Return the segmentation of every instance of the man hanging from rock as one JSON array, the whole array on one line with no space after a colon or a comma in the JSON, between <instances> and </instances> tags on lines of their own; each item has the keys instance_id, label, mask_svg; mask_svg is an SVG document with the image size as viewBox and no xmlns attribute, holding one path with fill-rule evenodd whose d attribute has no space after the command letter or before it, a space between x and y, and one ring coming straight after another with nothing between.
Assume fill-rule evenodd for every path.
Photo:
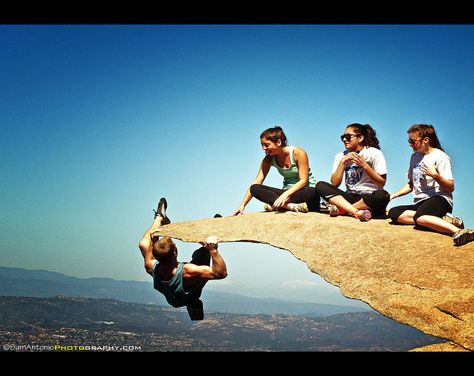
<instances>
[{"instance_id":1,"label":"man hanging from rock","mask_svg":"<svg viewBox=\"0 0 474 376\"><path fill-rule=\"evenodd\" d=\"M171 223L166 214L167 202L165 198L161 198L154 216L153 224L145 233L139 243L139 247L143 256L145 270L154 278L154 288L163 294L170 305L174 307L186 306L191 320L200 320L204 319L203 304L200 298L203 288L209 279L224 279L227 275L226 264L218 251L218 244L216 236L209 236L206 243L199 243L203 246L195 251L189 263L177 261L178 252L177 247L170 237L160 237L160 227Z\"/></svg>"}]
</instances>

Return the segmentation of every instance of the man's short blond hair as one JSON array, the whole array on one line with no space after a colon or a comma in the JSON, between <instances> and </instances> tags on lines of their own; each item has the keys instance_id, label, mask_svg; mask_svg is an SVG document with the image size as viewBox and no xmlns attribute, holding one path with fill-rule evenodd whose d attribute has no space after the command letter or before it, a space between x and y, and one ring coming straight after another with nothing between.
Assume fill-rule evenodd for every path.
<instances>
[{"instance_id":1,"label":"man's short blond hair","mask_svg":"<svg viewBox=\"0 0 474 376\"><path fill-rule=\"evenodd\" d=\"M173 240L169 237L163 237L154 243L152 251L153 255L160 263L167 264L171 263L175 252L177 253L177 248Z\"/></svg>"}]
</instances>

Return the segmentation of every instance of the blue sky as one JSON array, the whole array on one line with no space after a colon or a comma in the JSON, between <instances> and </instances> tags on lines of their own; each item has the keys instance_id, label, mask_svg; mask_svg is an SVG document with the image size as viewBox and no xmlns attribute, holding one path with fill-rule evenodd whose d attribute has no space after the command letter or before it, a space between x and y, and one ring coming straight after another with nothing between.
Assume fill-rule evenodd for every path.
<instances>
[{"instance_id":1,"label":"blue sky","mask_svg":"<svg viewBox=\"0 0 474 376\"><path fill-rule=\"evenodd\" d=\"M347 124L354 122L369 123L376 129L388 166L387 190L394 191L404 184L410 153L406 131L412 123L424 122L433 124L448 155L452 158L456 189L454 193L455 213L463 217L468 227L474 227L471 192L474 176L470 161L474 95L474 27L470 25L0 25L0 99L1 149L0 243L1 265L46 269L80 277L111 277L117 279L147 280L136 243L152 219L152 209L161 196L168 197L170 218L175 222L211 217L218 212L226 216L237 208L263 157L258 136L262 130L278 124L284 128L290 143L303 147L308 153L311 167L318 180L328 180L334 155L343 149L339 137ZM229 279L212 283L209 288L252 295L281 297L292 296L299 300L344 303L336 288L327 285L288 252L261 245L239 243L220 246L230 271ZM281 177L272 170L265 183L281 187ZM180 243L182 258L187 259L195 245ZM252 199L246 212L262 211L262 204ZM392 202L390 206L412 202L410 195Z\"/></svg>"}]
</instances>

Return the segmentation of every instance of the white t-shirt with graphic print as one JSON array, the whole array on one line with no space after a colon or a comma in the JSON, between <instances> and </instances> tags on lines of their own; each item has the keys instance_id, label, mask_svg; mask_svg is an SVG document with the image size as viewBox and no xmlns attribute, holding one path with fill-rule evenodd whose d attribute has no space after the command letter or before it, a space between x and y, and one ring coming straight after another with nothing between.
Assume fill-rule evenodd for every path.
<instances>
[{"instance_id":1,"label":"white t-shirt with graphic print","mask_svg":"<svg viewBox=\"0 0 474 376\"><path fill-rule=\"evenodd\" d=\"M380 189L367 174L364 169L353 162L346 162L344 170L346 191L350 193L365 194L369 194L376 190ZM381 175L387 174L386 160L381 150L373 147L364 147L359 153L367 162L370 167L377 173ZM335 172L343 156L344 156L351 152L347 149L343 152L341 152L336 155L334 160L332 173Z\"/></svg>"},{"instance_id":2,"label":"white t-shirt with graphic print","mask_svg":"<svg viewBox=\"0 0 474 376\"><path fill-rule=\"evenodd\" d=\"M452 167L451 161L448 155L439 149L435 148L429 153L425 154L418 152L413 153L410 160L410 165L407 174L407 178L413 182L413 189L414 203L418 202L431 197L439 195L445 198L452 207L453 204L453 198L452 193L444 190L441 187L433 178L424 174L420 170L420 166L422 163L428 166L433 166L440 175L449 180L453 180Z\"/></svg>"}]
</instances>

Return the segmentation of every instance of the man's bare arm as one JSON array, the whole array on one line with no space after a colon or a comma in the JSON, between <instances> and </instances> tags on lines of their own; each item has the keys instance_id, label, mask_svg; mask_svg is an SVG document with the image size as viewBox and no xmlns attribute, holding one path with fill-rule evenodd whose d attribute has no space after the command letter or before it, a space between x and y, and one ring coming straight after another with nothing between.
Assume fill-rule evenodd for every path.
<instances>
[{"instance_id":1,"label":"man's bare arm","mask_svg":"<svg viewBox=\"0 0 474 376\"><path fill-rule=\"evenodd\" d=\"M152 269L155 262L155 259L152 253L152 248L153 244L151 238L151 234L158 230L161 225L162 218L158 216L155 220L152 225L144 234L142 238L139 243L139 248L141 252L144 259L144 266L147 272L150 274L152 273Z\"/></svg>"},{"instance_id":2,"label":"man's bare arm","mask_svg":"<svg viewBox=\"0 0 474 376\"><path fill-rule=\"evenodd\" d=\"M227 277L227 273L226 264L224 260L219 253L217 249L217 239L210 237L204 246L209 250L210 255L212 259L212 266L202 265L198 266L191 263L185 264L183 270L183 278L199 278L208 280L217 279L222 279ZM215 243L209 241L215 241Z\"/></svg>"}]
</instances>

